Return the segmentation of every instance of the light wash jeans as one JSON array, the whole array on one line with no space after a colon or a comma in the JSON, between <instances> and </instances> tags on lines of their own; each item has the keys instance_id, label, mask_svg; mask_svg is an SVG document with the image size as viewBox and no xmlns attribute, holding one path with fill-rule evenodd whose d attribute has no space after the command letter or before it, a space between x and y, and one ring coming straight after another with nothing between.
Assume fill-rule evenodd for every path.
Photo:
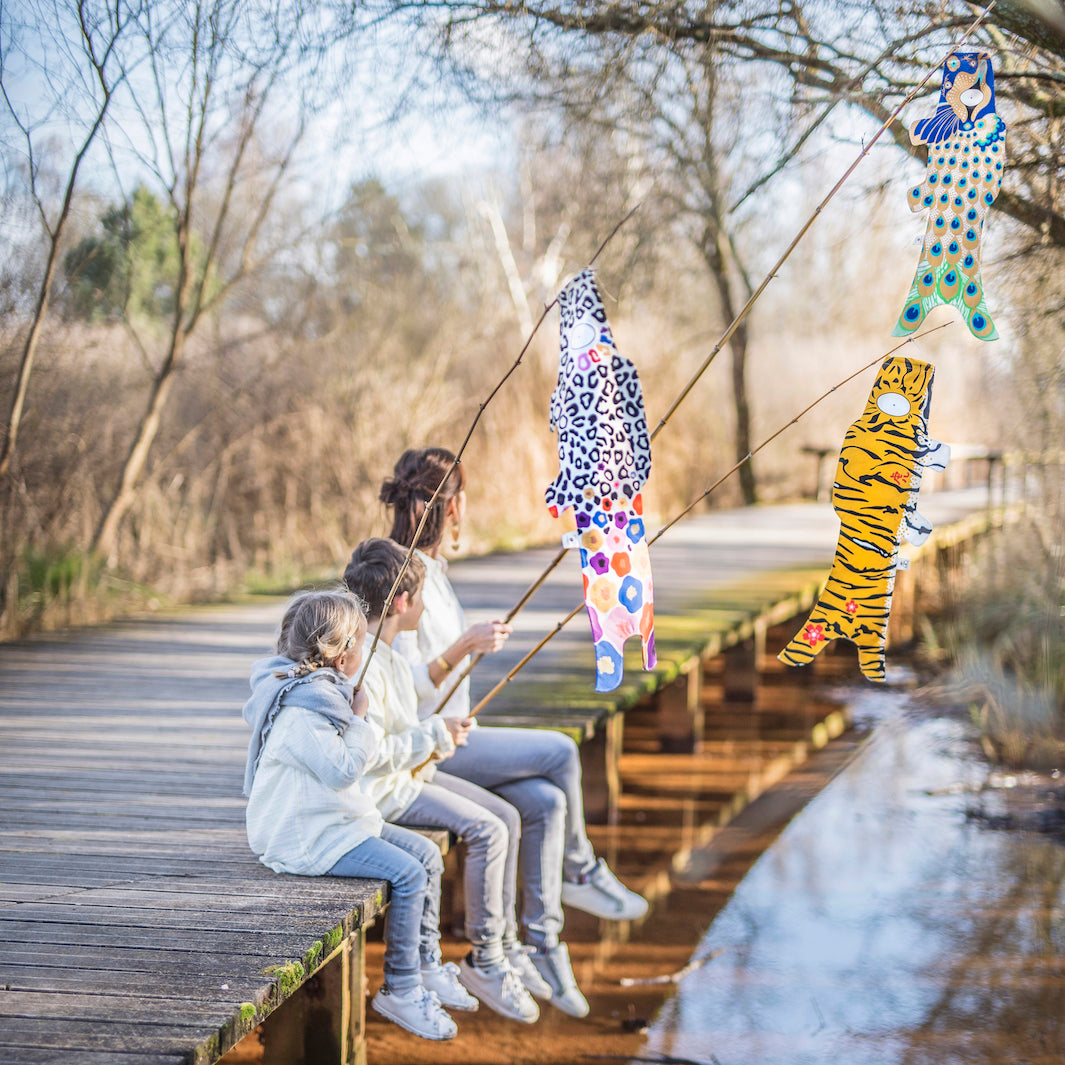
<instances>
[{"instance_id":1,"label":"light wash jeans","mask_svg":"<svg viewBox=\"0 0 1065 1065\"><path fill-rule=\"evenodd\" d=\"M480 726L470 733L467 745L457 748L455 754L439 764L436 781L449 774L470 781L500 796L519 810L523 843L519 854L523 888L522 920L525 928L525 941L538 949L548 949L558 944L563 922L561 891L562 880L575 881L595 865L595 855L585 829L581 770L578 748L571 738L555 730Z\"/></svg>"},{"instance_id":2,"label":"light wash jeans","mask_svg":"<svg viewBox=\"0 0 1065 1065\"><path fill-rule=\"evenodd\" d=\"M516 932L515 904L518 851L521 823L518 811L503 799L463 779L451 777L441 783L439 771L433 781L425 783L418 797L396 820L403 825L449 829L465 846L465 915L466 935L473 947L475 963L483 967L503 961L505 940L514 939Z\"/></svg>"},{"instance_id":3,"label":"light wash jeans","mask_svg":"<svg viewBox=\"0 0 1065 1065\"><path fill-rule=\"evenodd\" d=\"M380 837L371 837L344 855L329 871L328 875L385 879L391 884L391 895L385 926L384 983L393 991L407 990L421 983L421 965L440 962L439 901L443 862L438 845L419 834L392 824L384 823Z\"/></svg>"}]
</instances>

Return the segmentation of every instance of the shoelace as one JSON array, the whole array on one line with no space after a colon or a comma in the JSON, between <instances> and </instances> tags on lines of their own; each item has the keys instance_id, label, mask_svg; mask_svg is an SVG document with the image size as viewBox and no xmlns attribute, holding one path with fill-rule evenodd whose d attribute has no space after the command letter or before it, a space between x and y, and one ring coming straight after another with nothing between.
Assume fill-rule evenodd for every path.
<instances>
[{"instance_id":1,"label":"shoelace","mask_svg":"<svg viewBox=\"0 0 1065 1065\"><path fill-rule=\"evenodd\" d=\"M524 997L523 993L525 989L518 973L509 966L503 977L501 990L504 998L508 1003L515 1004L521 1002Z\"/></svg>"},{"instance_id":2,"label":"shoelace","mask_svg":"<svg viewBox=\"0 0 1065 1065\"><path fill-rule=\"evenodd\" d=\"M425 1018L428 1019L435 1013L443 1008L436 992L422 986L420 989L421 993L418 1002Z\"/></svg>"}]
</instances>

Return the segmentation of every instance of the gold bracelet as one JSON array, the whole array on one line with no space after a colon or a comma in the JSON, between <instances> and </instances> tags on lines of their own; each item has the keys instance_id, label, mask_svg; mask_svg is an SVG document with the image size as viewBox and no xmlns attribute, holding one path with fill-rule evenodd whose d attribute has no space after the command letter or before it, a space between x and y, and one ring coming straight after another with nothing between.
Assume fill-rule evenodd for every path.
<instances>
[{"instance_id":1,"label":"gold bracelet","mask_svg":"<svg viewBox=\"0 0 1065 1065\"><path fill-rule=\"evenodd\" d=\"M434 663L442 669L445 675L449 674L454 668L441 654L436 657Z\"/></svg>"}]
</instances>

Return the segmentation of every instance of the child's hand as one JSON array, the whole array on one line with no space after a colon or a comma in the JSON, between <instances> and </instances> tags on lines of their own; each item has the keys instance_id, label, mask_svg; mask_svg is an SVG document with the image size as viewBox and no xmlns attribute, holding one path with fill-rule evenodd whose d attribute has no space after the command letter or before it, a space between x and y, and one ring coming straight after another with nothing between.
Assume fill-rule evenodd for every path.
<instances>
[{"instance_id":1,"label":"child's hand","mask_svg":"<svg viewBox=\"0 0 1065 1065\"><path fill-rule=\"evenodd\" d=\"M354 692L352 709L355 716L364 719L367 714L369 703L368 698L364 690L360 688Z\"/></svg>"},{"instance_id":2,"label":"child's hand","mask_svg":"<svg viewBox=\"0 0 1065 1065\"><path fill-rule=\"evenodd\" d=\"M469 733L473 725L473 718L460 719L452 717L445 717L444 722L449 731L456 746L463 746L467 744Z\"/></svg>"},{"instance_id":3,"label":"child's hand","mask_svg":"<svg viewBox=\"0 0 1065 1065\"><path fill-rule=\"evenodd\" d=\"M479 654L494 653L500 650L512 631L512 627L499 619L471 626L465 635L470 645L470 652Z\"/></svg>"}]
</instances>

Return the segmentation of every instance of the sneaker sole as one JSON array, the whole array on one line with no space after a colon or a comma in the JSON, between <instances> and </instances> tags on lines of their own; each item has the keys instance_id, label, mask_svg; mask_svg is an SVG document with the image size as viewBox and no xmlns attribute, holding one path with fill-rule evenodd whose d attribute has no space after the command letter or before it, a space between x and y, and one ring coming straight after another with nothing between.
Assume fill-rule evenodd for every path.
<instances>
[{"instance_id":1,"label":"sneaker sole","mask_svg":"<svg viewBox=\"0 0 1065 1065\"><path fill-rule=\"evenodd\" d=\"M577 1008L571 1008L566 1005L557 997L553 997L550 1001L550 1004L561 1012L567 1015L578 1019L582 1019L588 1016L591 1008L587 1006L583 1009Z\"/></svg>"},{"instance_id":2,"label":"sneaker sole","mask_svg":"<svg viewBox=\"0 0 1065 1065\"><path fill-rule=\"evenodd\" d=\"M476 1012L479 1008L479 1001L475 1000L472 1004L460 1004L446 1001L437 994L441 1004L446 1010L450 1010L467 1013L471 1013Z\"/></svg>"},{"instance_id":3,"label":"sneaker sole","mask_svg":"<svg viewBox=\"0 0 1065 1065\"><path fill-rule=\"evenodd\" d=\"M577 909L603 920L636 920L645 916L649 909L648 905L637 911L630 912L622 911L607 912L602 909L595 909L585 904L567 899L563 893L561 901L566 906Z\"/></svg>"},{"instance_id":4,"label":"sneaker sole","mask_svg":"<svg viewBox=\"0 0 1065 1065\"><path fill-rule=\"evenodd\" d=\"M427 1040L434 1041L448 1041L456 1037L457 1032L445 1035L437 1034L429 1034L416 1028L401 1017L395 1016L380 1006L377 1002L372 1000L371 1008L381 1016L410 1033Z\"/></svg>"}]
</instances>

